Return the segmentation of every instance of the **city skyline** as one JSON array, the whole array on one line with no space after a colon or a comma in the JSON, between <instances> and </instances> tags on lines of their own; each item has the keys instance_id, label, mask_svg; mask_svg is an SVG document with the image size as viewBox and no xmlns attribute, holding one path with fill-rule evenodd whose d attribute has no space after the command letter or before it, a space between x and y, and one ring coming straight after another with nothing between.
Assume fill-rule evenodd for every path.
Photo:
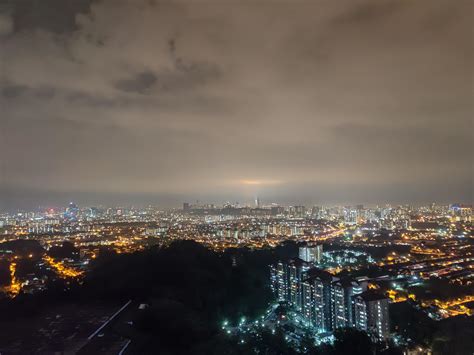
<instances>
[{"instance_id":1,"label":"city skyline","mask_svg":"<svg viewBox=\"0 0 474 355\"><path fill-rule=\"evenodd\" d=\"M71 200L81 204L180 206L182 202L197 199L217 203L228 201L252 201L257 194L264 201L292 204L472 203L472 59L471 3L467 1L325 1L289 3L283 1L225 2L92 0L60 1L6 0L0 7L0 109L0 210L32 209L42 205L62 205Z\"/></svg>"},{"instance_id":2,"label":"city skyline","mask_svg":"<svg viewBox=\"0 0 474 355\"><path fill-rule=\"evenodd\" d=\"M265 210L277 207L285 208L294 207L303 207L309 210L312 208L338 208L342 209L347 208L362 209L367 208L374 209L406 207L411 209L441 207L460 208L472 208L472 204L455 202L449 203L434 202L426 203L391 203L389 202L377 203L303 203L299 200L294 203L279 203L275 201L268 201L259 199L259 203L257 206L256 201L238 200L213 201L205 200L185 200L184 202L166 206L153 203L135 203L127 202L116 204L108 204L103 202L93 203L86 203L75 201L65 201L48 204L42 204L28 208L10 208L0 209L0 214L9 214L34 212L61 211L66 209L73 205L80 209L88 209L92 208L109 209L142 210L142 209L151 208L163 211L177 211L188 208L191 209L213 209L217 210L228 207L237 208L245 208Z\"/></svg>"}]
</instances>

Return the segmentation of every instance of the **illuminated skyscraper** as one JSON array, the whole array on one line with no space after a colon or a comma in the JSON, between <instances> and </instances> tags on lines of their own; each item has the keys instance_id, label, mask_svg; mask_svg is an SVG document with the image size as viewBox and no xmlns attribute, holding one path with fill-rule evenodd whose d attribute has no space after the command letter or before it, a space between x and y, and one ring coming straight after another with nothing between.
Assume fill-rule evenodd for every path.
<instances>
[{"instance_id":1,"label":"illuminated skyscraper","mask_svg":"<svg viewBox=\"0 0 474 355\"><path fill-rule=\"evenodd\" d=\"M272 278L272 287L274 291L279 302L285 302L288 300L289 292L289 279L288 268L287 264L279 261L276 265L272 266L271 270Z\"/></svg>"},{"instance_id":2,"label":"illuminated skyscraper","mask_svg":"<svg viewBox=\"0 0 474 355\"><path fill-rule=\"evenodd\" d=\"M321 245L313 245L315 246L310 246L300 247L299 250L299 258L305 261L305 262L316 263L320 263L321 261L323 250L323 246Z\"/></svg>"},{"instance_id":3,"label":"illuminated skyscraper","mask_svg":"<svg viewBox=\"0 0 474 355\"><path fill-rule=\"evenodd\" d=\"M72 220L76 220L79 212L79 209L75 203L71 202L70 202L64 214L64 218Z\"/></svg>"},{"instance_id":4,"label":"illuminated skyscraper","mask_svg":"<svg viewBox=\"0 0 474 355\"><path fill-rule=\"evenodd\" d=\"M366 292L354 297L354 323L356 328L367 332L380 341L387 340L389 336L389 313L388 315L389 300L386 296L371 292Z\"/></svg>"},{"instance_id":5,"label":"illuminated skyscraper","mask_svg":"<svg viewBox=\"0 0 474 355\"><path fill-rule=\"evenodd\" d=\"M302 292L301 283L305 276L305 272L310 269L311 265L304 261L299 259L291 260L288 266L288 281L289 293L288 302L290 306L294 306L297 310L301 311L303 307Z\"/></svg>"},{"instance_id":6,"label":"illuminated skyscraper","mask_svg":"<svg viewBox=\"0 0 474 355\"><path fill-rule=\"evenodd\" d=\"M331 327L333 331L339 328L343 328L347 326L346 313L346 305L344 287L340 281L336 281L331 284L331 297L330 301L331 307Z\"/></svg>"},{"instance_id":7,"label":"illuminated skyscraper","mask_svg":"<svg viewBox=\"0 0 474 355\"><path fill-rule=\"evenodd\" d=\"M331 330L331 283L336 279L329 272L314 268L307 272L307 278L304 282L311 287L306 288L310 289L312 293L310 302L306 298L305 318L308 314L311 324L316 328L318 332L325 332ZM309 306L312 309L308 310Z\"/></svg>"},{"instance_id":8,"label":"illuminated skyscraper","mask_svg":"<svg viewBox=\"0 0 474 355\"><path fill-rule=\"evenodd\" d=\"M256 197L255 200L255 206L256 208L260 208L260 201L258 197Z\"/></svg>"}]
</instances>

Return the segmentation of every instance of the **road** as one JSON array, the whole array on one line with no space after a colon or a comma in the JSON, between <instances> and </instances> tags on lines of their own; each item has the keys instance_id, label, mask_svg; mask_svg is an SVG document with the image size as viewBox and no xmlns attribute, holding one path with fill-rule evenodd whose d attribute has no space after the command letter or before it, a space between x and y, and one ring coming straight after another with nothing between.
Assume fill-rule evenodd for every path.
<instances>
[{"instance_id":1,"label":"road","mask_svg":"<svg viewBox=\"0 0 474 355\"><path fill-rule=\"evenodd\" d=\"M84 343L80 345L74 353L81 354L105 354L124 355L131 342L125 335L127 327L131 327L130 322L132 321L135 308L135 304L130 300L129 300L113 314L98 328L90 335Z\"/></svg>"}]
</instances>

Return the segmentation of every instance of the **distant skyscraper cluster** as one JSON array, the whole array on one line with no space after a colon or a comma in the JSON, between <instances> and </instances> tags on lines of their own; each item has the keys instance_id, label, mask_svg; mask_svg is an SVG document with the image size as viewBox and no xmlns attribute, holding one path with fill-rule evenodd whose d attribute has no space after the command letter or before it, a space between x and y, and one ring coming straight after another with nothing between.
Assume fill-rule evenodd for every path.
<instances>
[{"instance_id":1,"label":"distant skyscraper cluster","mask_svg":"<svg viewBox=\"0 0 474 355\"><path fill-rule=\"evenodd\" d=\"M78 207L75 203L71 202L70 202L64 214L64 218L67 219L72 220L76 220L79 212L79 208Z\"/></svg>"},{"instance_id":2,"label":"distant skyscraper cluster","mask_svg":"<svg viewBox=\"0 0 474 355\"><path fill-rule=\"evenodd\" d=\"M300 258L291 260L287 262L281 262L271 267L272 275L272 286L278 301L286 304L300 315L306 324L321 333L329 332L342 328L350 327L365 331L377 340L382 341L389 337L389 320L388 309L389 299L382 295L367 290L368 283L365 277L353 279L342 279L335 276L314 266L322 251L319 247L305 247L300 249Z\"/></svg>"}]
</instances>

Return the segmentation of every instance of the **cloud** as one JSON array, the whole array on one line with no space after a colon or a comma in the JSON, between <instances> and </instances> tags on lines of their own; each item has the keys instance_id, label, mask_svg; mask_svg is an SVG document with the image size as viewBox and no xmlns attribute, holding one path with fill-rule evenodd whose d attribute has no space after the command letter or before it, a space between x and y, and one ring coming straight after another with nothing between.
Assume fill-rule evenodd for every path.
<instances>
[{"instance_id":1,"label":"cloud","mask_svg":"<svg viewBox=\"0 0 474 355\"><path fill-rule=\"evenodd\" d=\"M116 83L116 87L120 90L127 92L131 92L144 93L149 89L156 83L157 79L156 75L151 72L141 72L136 75L130 79L125 79L121 80Z\"/></svg>"},{"instance_id":2,"label":"cloud","mask_svg":"<svg viewBox=\"0 0 474 355\"><path fill-rule=\"evenodd\" d=\"M11 17L6 14L0 14L0 36L4 36L10 34L13 30L13 22L11 18Z\"/></svg>"},{"instance_id":3,"label":"cloud","mask_svg":"<svg viewBox=\"0 0 474 355\"><path fill-rule=\"evenodd\" d=\"M8 188L11 203L25 191L36 191L35 204L48 192L59 202L61 196L101 196L125 193L140 202L145 194L177 203L186 196L209 196L216 199L237 199L256 187L270 199L293 200L296 195L311 200L369 201L392 198L404 200L472 200L471 174L466 163L470 156L470 131L472 127L472 39L470 33L469 1L436 0L415 2L362 0L285 2L281 1L228 2L119 0L75 1L46 0L11 2L0 17L1 55L0 104L2 108L0 135L1 183ZM283 182L229 185L228 181ZM423 191L413 195L413 185ZM442 186L449 179L450 187Z\"/></svg>"},{"instance_id":4,"label":"cloud","mask_svg":"<svg viewBox=\"0 0 474 355\"><path fill-rule=\"evenodd\" d=\"M5 10L12 14L14 28L15 32L27 32L39 29L61 34L70 33L77 29L76 16L84 13L88 13L94 0L44 0L40 1L26 0L6 0L3 5Z\"/></svg>"}]
</instances>

